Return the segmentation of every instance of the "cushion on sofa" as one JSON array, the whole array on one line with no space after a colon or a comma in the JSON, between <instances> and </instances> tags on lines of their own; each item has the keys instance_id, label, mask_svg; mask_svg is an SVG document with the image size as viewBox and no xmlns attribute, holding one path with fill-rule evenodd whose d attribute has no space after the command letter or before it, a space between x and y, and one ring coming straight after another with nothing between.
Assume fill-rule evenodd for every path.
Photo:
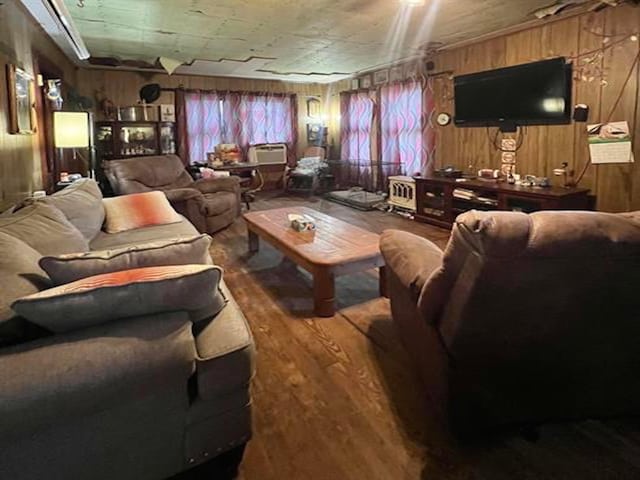
<instances>
[{"instance_id":1,"label":"cushion on sofa","mask_svg":"<svg viewBox=\"0 0 640 480\"><path fill-rule=\"evenodd\" d=\"M15 237L0 232L0 346L12 345L32 338L32 328L25 320L18 317L11 309L10 305L15 299L38 292L50 287L50 282L46 275L38 265L38 261L41 256L38 252L28 245Z\"/></svg>"},{"instance_id":2,"label":"cushion on sofa","mask_svg":"<svg viewBox=\"0 0 640 480\"><path fill-rule=\"evenodd\" d=\"M184 265L178 266L147 267L93 276L17 299L12 305L14 311L36 324L55 332L64 332L99 324L115 319L171 311L199 311L207 307L212 311L220 311L225 305L224 300L210 294L215 291L222 276L222 270L218 267L207 265Z\"/></svg>"},{"instance_id":3,"label":"cushion on sofa","mask_svg":"<svg viewBox=\"0 0 640 480\"><path fill-rule=\"evenodd\" d=\"M8 216L0 217L0 231L22 240L41 254L46 255L81 252L85 252L89 250L88 242L79 230L70 223L61 210L53 206L40 202L34 202Z\"/></svg>"},{"instance_id":4,"label":"cushion on sofa","mask_svg":"<svg viewBox=\"0 0 640 480\"><path fill-rule=\"evenodd\" d=\"M73 183L66 188L49 196L43 198L42 202L55 206L63 212L66 217L82 234L89 241L95 237L101 229L105 218L105 210L102 201L103 197L98 185L93 179L82 179Z\"/></svg>"},{"instance_id":5,"label":"cushion on sofa","mask_svg":"<svg viewBox=\"0 0 640 480\"><path fill-rule=\"evenodd\" d=\"M196 236L200 233L186 218L181 217L181 221L177 223L149 226L117 233L108 233L101 231L90 243L91 250L103 250L138 245L142 243L154 242L160 239L173 238L184 238Z\"/></svg>"},{"instance_id":6,"label":"cushion on sofa","mask_svg":"<svg viewBox=\"0 0 640 480\"><path fill-rule=\"evenodd\" d=\"M156 266L195 264L211 264L211 258L209 254L211 239L207 234L191 237L169 239L132 246L100 251L95 251L84 253L42 257L39 263L42 269L47 273L54 285L60 285L91 276L136 268Z\"/></svg>"},{"instance_id":7,"label":"cushion on sofa","mask_svg":"<svg viewBox=\"0 0 640 480\"><path fill-rule=\"evenodd\" d=\"M105 230L109 233L116 233L153 225L163 225L181 222L182 218L171 206L164 193L160 191L151 191L103 199L106 215L106 226Z\"/></svg>"}]
</instances>

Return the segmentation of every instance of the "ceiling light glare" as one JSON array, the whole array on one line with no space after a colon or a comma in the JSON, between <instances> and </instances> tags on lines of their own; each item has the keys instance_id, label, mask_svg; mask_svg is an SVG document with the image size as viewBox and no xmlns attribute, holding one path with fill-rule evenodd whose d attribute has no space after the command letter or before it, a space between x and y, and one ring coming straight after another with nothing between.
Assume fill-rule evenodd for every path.
<instances>
[{"instance_id":1,"label":"ceiling light glare","mask_svg":"<svg viewBox=\"0 0 640 480\"><path fill-rule=\"evenodd\" d=\"M402 3L408 6L421 6L425 4L425 0L400 0L401 2Z\"/></svg>"}]
</instances>

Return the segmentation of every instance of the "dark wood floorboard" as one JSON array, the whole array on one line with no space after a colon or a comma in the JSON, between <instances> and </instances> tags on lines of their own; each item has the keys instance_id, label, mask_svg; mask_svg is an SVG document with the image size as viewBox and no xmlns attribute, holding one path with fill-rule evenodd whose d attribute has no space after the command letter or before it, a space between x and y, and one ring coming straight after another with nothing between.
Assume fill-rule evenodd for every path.
<instances>
[{"instance_id":1,"label":"dark wood floorboard","mask_svg":"<svg viewBox=\"0 0 640 480\"><path fill-rule=\"evenodd\" d=\"M506 433L486 439L471 446L462 446L448 439L430 416L426 395L396 334L387 300L379 297L376 270L338 278L336 288L338 311L333 318L313 317L311 277L263 242L259 253L248 254L245 223L241 219L232 227L214 236L213 259L225 268L225 279L252 327L258 349L257 374L253 382L254 437L249 444L240 470L241 480L416 480L611 479L640 479L640 420L592 421L545 425L538 428L539 438L535 443L516 433ZM316 198L287 197L264 193L252 206L252 210L305 205L377 233L390 227L410 231L445 247L450 232L383 212L362 212Z\"/></svg>"}]
</instances>

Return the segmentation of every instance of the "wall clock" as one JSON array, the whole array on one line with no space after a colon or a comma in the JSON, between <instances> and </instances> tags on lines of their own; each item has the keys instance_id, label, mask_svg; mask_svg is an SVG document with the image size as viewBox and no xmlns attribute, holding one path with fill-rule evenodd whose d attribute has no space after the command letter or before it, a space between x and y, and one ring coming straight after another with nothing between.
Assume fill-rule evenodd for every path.
<instances>
[{"instance_id":1,"label":"wall clock","mask_svg":"<svg viewBox=\"0 0 640 480\"><path fill-rule=\"evenodd\" d=\"M440 113L437 117L437 122L440 126L444 126L448 125L451 121L451 117L448 113L442 112L444 113Z\"/></svg>"}]
</instances>

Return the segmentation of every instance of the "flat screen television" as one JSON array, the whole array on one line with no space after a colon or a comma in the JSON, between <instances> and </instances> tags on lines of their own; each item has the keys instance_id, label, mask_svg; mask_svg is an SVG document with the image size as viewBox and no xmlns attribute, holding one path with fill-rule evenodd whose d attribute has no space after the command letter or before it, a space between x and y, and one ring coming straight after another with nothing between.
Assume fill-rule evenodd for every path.
<instances>
[{"instance_id":1,"label":"flat screen television","mask_svg":"<svg viewBox=\"0 0 640 480\"><path fill-rule=\"evenodd\" d=\"M571 66L563 57L454 77L455 124L459 126L499 126L506 130L513 130L516 125L537 125L569 123L571 118L571 100L572 78Z\"/></svg>"}]
</instances>

